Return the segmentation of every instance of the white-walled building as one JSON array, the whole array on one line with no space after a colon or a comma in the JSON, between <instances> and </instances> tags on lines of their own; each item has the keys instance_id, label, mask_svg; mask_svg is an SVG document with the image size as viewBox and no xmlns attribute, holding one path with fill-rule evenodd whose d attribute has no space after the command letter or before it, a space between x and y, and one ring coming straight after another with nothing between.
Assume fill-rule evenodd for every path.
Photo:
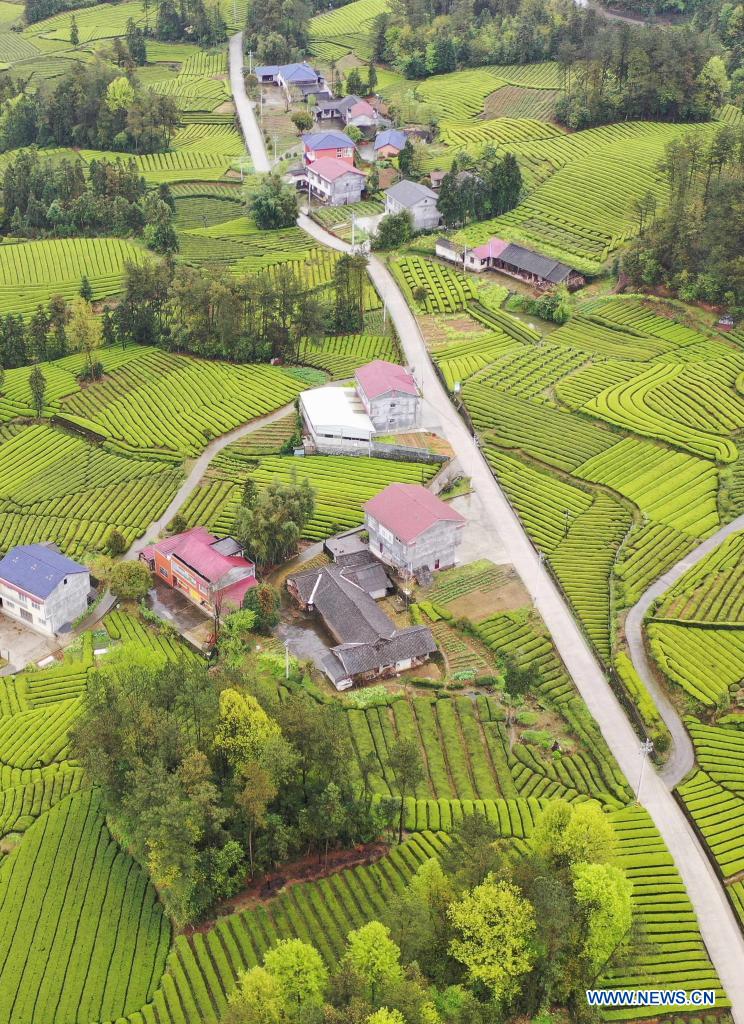
<instances>
[{"instance_id":1,"label":"white-walled building","mask_svg":"<svg viewBox=\"0 0 744 1024\"><path fill-rule=\"evenodd\" d=\"M437 206L437 194L430 188L419 183L407 180L402 180L394 184L385 191L385 214L396 214L406 211L410 214L414 230L428 230L439 226L441 219Z\"/></svg>"},{"instance_id":2,"label":"white-walled building","mask_svg":"<svg viewBox=\"0 0 744 1024\"><path fill-rule=\"evenodd\" d=\"M360 202L366 179L365 173L339 159L327 157L316 160L305 168L309 191L312 197L320 199L331 205L345 205Z\"/></svg>"},{"instance_id":3,"label":"white-walled building","mask_svg":"<svg viewBox=\"0 0 744 1024\"><path fill-rule=\"evenodd\" d=\"M312 445L320 452L342 450L368 452L376 429L355 390L351 388L326 386L302 392L299 397L300 409L304 425Z\"/></svg>"},{"instance_id":4,"label":"white-walled building","mask_svg":"<svg viewBox=\"0 0 744 1024\"><path fill-rule=\"evenodd\" d=\"M386 431L408 429L416 426L419 420L420 396L413 375L405 367L382 360L375 360L357 370L355 376L357 393L376 430L381 432Z\"/></svg>"},{"instance_id":5,"label":"white-walled building","mask_svg":"<svg viewBox=\"0 0 744 1024\"><path fill-rule=\"evenodd\" d=\"M393 483L365 504L365 526L369 535L369 549L380 560L396 569L404 578L415 575L422 569L433 571L453 566L465 518L454 508L434 495L422 485Z\"/></svg>"},{"instance_id":6,"label":"white-walled building","mask_svg":"<svg viewBox=\"0 0 744 1024\"><path fill-rule=\"evenodd\" d=\"M32 628L52 636L87 610L90 587L90 577L88 569L61 554L54 544L34 544L12 548L0 562L0 611Z\"/></svg>"}]
</instances>

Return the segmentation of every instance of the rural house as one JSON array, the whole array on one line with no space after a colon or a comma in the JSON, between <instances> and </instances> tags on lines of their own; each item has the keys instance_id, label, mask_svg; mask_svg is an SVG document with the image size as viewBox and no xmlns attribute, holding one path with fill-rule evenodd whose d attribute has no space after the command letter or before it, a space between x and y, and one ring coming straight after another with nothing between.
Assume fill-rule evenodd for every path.
<instances>
[{"instance_id":1,"label":"rural house","mask_svg":"<svg viewBox=\"0 0 744 1024\"><path fill-rule=\"evenodd\" d=\"M437 207L437 195L433 190L417 182L402 180L392 185L385 193L385 214L396 214L406 211L410 214L414 230L427 230L437 227L442 219Z\"/></svg>"},{"instance_id":2,"label":"rural house","mask_svg":"<svg viewBox=\"0 0 744 1024\"><path fill-rule=\"evenodd\" d=\"M210 613L221 607L239 608L246 591L257 584L254 563L244 557L242 547L232 537L218 538L202 527L196 527L147 547L140 553L140 558L164 583L183 594L193 603Z\"/></svg>"},{"instance_id":3,"label":"rural house","mask_svg":"<svg viewBox=\"0 0 744 1024\"><path fill-rule=\"evenodd\" d=\"M366 182L366 174L352 165L338 158L322 157L307 166L305 175L309 195L334 206L352 204L360 201Z\"/></svg>"},{"instance_id":4,"label":"rural house","mask_svg":"<svg viewBox=\"0 0 744 1024\"><path fill-rule=\"evenodd\" d=\"M355 376L357 393L376 431L385 431L406 429L416 426L419 418L420 402L420 395L413 375L404 367L379 359L357 369Z\"/></svg>"},{"instance_id":5,"label":"rural house","mask_svg":"<svg viewBox=\"0 0 744 1024\"><path fill-rule=\"evenodd\" d=\"M375 595L383 596L390 587L390 581L366 549L341 558L339 563L310 569L289 577L286 586L303 609L319 614L327 630L336 643L322 660L322 668L337 690L342 690L376 678L394 675L423 662L437 649L431 630L423 625L399 629L375 602Z\"/></svg>"},{"instance_id":6,"label":"rural house","mask_svg":"<svg viewBox=\"0 0 744 1024\"><path fill-rule=\"evenodd\" d=\"M376 159L387 159L397 157L405 146L407 139L407 133L401 129L389 128L378 133L374 141L374 151Z\"/></svg>"},{"instance_id":7,"label":"rural house","mask_svg":"<svg viewBox=\"0 0 744 1024\"><path fill-rule=\"evenodd\" d=\"M346 122L348 112L358 103L361 102L361 98L353 94L349 94L340 98L332 97L319 101L316 107L315 114L317 120L325 120L334 119Z\"/></svg>"},{"instance_id":8,"label":"rural house","mask_svg":"<svg viewBox=\"0 0 744 1024\"><path fill-rule=\"evenodd\" d=\"M424 571L438 570L455 565L455 554L465 520L461 514L421 485L393 483L365 504L365 525L368 532L370 549L377 558L398 570L402 576L409 577Z\"/></svg>"},{"instance_id":9,"label":"rural house","mask_svg":"<svg viewBox=\"0 0 744 1024\"><path fill-rule=\"evenodd\" d=\"M330 158L343 161L353 167L354 163L355 144L344 132L332 129L308 133L302 135L304 164L308 165L320 159Z\"/></svg>"},{"instance_id":10,"label":"rural house","mask_svg":"<svg viewBox=\"0 0 744 1024\"><path fill-rule=\"evenodd\" d=\"M496 270L541 288L562 284L572 289L585 284L583 276L577 271L561 262L534 252L522 246L494 237L486 243L469 249L446 238L438 239L435 246L436 255L471 271Z\"/></svg>"},{"instance_id":11,"label":"rural house","mask_svg":"<svg viewBox=\"0 0 744 1024\"><path fill-rule=\"evenodd\" d=\"M53 543L38 543L12 548L0 562L0 608L4 613L45 634L52 635L62 630L86 611L90 589L90 577L88 569L63 555Z\"/></svg>"},{"instance_id":12,"label":"rural house","mask_svg":"<svg viewBox=\"0 0 744 1024\"><path fill-rule=\"evenodd\" d=\"M330 95L323 76L306 62L281 65L274 65L260 66L255 69L255 74L260 84L277 84L289 96L292 88L297 89L305 98L310 94L326 96Z\"/></svg>"}]
</instances>

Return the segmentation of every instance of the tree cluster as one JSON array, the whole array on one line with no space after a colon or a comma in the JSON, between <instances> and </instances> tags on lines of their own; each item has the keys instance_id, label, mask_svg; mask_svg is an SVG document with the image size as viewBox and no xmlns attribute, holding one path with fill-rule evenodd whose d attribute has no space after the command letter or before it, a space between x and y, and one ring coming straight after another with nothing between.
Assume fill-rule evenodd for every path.
<instances>
[{"instance_id":1,"label":"tree cluster","mask_svg":"<svg viewBox=\"0 0 744 1024\"><path fill-rule=\"evenodd\" d=\"M195 42L204 47L211 47L219 45L226 39L227 29L218 4L207 5L201 0L159 0L154 32L155 37L160 40L170 42L180 41Z\"/></svg>"},{"instance_id":2,"label":"tree cluster","mask_svg":"<svg viewBox=\"0 0 744 1024\"><path fill-rule=\"evenodd\" d=\"M224 670L212 673L195 661L142 664L142 650L130 652L126 645L112 662L92 676L72 741L75 754L93 782L102 788L111 833L145 865L171 916L181 926L205 914L217 901L235 893L248 874L272 868L293 857L314 850L325 856L330 847L368 841L379 835L390 818L390 805L373 801L367 772L353 782L347 767L354 757L342 708L316 702L300 691L279 703L275 684L245 683ZM236 613L252 620L252 612Z\"/></svg>"},{"instance_id":3,"label":"tree cluster","mask_svg":"<svg viewBox=\"0 0 744 1024\"><path fill-rule=\"evenodd\" d=\"M34 238L103 235L144 235L151 246L162 253L177 248L177 236L171 222L173 201L167 186L151 192L133 162L94 160L86 167L82 162L42 160L33 149L20 153L7 164L3 178L3 218L1 230L5 233Z\"/></svg>"},{"instance_id":4,"label":"tree cluster","mask_svg":"<svg viewBox=\"0 0 744 1024\"><path fill-rule=\"evenodd\" d=\"M299 210L297 192L291 185L283 183L279 175L274 174L267 176L256 190L252 191L248 197L248 208L259 229L270 230L291 227L296 223Z\"/></svg>"},{"instance_id":5,"label":"tree cluster","mask_svg":"<svg viewBox=\"0 0 744 1024\"><path fill-rule=\"evenodd\" d=\"M37 144L42 147L67 146L145 154L166 150L179 121L178 106L173 98L140 86L134 76L118 75L115 70L98 63L90 64L75 62L75 66L59 78L42 84L37 91L26 91L21 84L13 83L6 79L0 95L0 151Z\"/></svg>"},{"instance_id":6,"label":"tree cluster","mask_svg":"<svg viewBox=\"0 0 744 1024\"><path fill-rule=\"evenodd\" d=\"M85 6L92 6L97 0L90 0L86 3L82 4L75 0L24 0L24 18L28 25L47 18L64 11Z\"/></svg>"},{"instance_id":7,"label":"tree cluster","mask_svg":"<svg viewBox=\"0 0 744 1024\"><path fill-rule=\"evenodd\" d=\"M317 339L328 333L342 333L348 330L346 325L359 323L363 297L359 257L338 260L335 280L329 289L320 292L311 286L289 265L281 265L271 271L240 278L174 264L166 260L159 264L129 265L126 269L124 296L112 317L115 340L153 344L168 350L246 362L268 361L272 359L298 361L301 343L304 338ZM350 261L357 268L347 273L344 269Z\"/></svg>"},{"instance_id":8,"label":"tree cluster","mask_svg":"<svg viewBox=\"0 0 744 1024\"><path fill-rule=\"evenodd\" d=\"M725 305L738 317L744 317L744 154L744 130L725 126L708 139L694 133L669 143L662 167L669 187L669 202L660 215L654 202L641 200L637 206L640 235L623 256L622 268L634 284L651 286L664 283L686 301L701 300Z\"/></svg>"},{"instance_id":9,"label":"tree cluster","mask_svg":"<svg viewBox=\"0 0 744 1024\"><path fill-rule=\"evenodd\" d=\"M306 478L299 482L295 479L286 484L274 479L264 490L258 491L250 477L244 487L242 502L237 512L235 534L260 569L279 564L295 553L305 525L312 516L315 508L315 494ZM244 607L252 607L252 598Z\"/></svg>"},{"instance_id":10,"label":"tree cluster","mask_svg":"<svg viewBox=\"0 0 744 1024\"><path fill-rule=\"evenodd\" d=\"M452 835L452 842L440 858L424 861L380 921L372 921L349 933L344 953L332 974L315 948L297 939L281 941L266 953L263 964L244 973L230 999L224 1024L469 1024L488 1024L508 1018L535 1019L544 1006L566 1006L573 1020L589 1020L585 993L611 961L618 964L631 933L630 883L614 862L614 831L599 806L592 803L571 806L558 800L547 807L524 855L513 857L499 840L499 831L480 814L467 815Z\"/></svg>"},{"instance_id":11,"label":"tree cluster","mask_svg":"<svg viewBox=\"0 0 744 1024\"><path fill-rule=\"evenodd\" d=\"M522 176L516 159L510 152L501 157L489 146L476 161L465 152L455 155L451 170L442 178L437 205L447 227L459 226L474 220L482 220L498 216L511 210L518 204L522 189Z\"/></svg>"},{"instance_id":12,"label":"tree cluster","mask_svg":"<svg viewBox=\"0 0 744 1024\"><path fill-rule=\"evenodd\" d=\"M313 11L311 5L304 0L250 0L247 9L244 43L246 51L251 50L260 64L281 64L303 60L309 46L309 21Z\"/></svg>"},{"instance_id":13,"label":"tree cluster","mask_svg":"<svg viewBox=\"0 0 744 1024\"><path fill-rule=\"evenodd\" d=\"M90 291L86 289L84 281L80 291L87 294L69 304L62 296L53 296L45 307L40 304L34 314L26 321L21 315L8 314L0 319L0 366L9 369L21 367L33 362L44 362L56 360L77 351L90 352L102 343L110 343L114 340L110 315L106 311L100 320L94 316L89 303ZM91 343L92 336L98 339L95 343Z\"/></svg>"},{"instance_id":14,"label":"tree cluster","mask_svg":"<svg viewBox=\"0 0 744 1024\"><path fill-rule=\"evenodd\" d=\"M688 26L676 28L637 27L613 24L602 27L586 45L563 44L556 54L563 70L566 91L556 105L556 118L574 130L625 119L684 121L705 120L728 98L729 88L725 65L721 57L714 54L710 39Z\"/></svg>"}]
</instances>

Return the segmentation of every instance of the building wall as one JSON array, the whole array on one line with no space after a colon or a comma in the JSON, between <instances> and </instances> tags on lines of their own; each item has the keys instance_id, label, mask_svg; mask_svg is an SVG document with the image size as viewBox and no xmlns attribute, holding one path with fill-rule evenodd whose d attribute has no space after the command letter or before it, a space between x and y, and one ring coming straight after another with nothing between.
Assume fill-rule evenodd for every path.
<instances>
[{"instance_id":1,"label":"building wall","mask_svg":"<svg viewBox=\"0 0 744 1024\"><path fill-rule=\"evenodd\" d=\"M429 197L423 198L411 207L405 207L391 195L386 195L386 203L385 212L389 214L397 214L405 210L409 213L415 230L426 230L434 228L439 225L441 217L437 208L435 199Z\"/></svg>"},{"instance_id":2,"label":"building wall","mask_svg":"<svg viewBox=\"0 0 744 1024\"><path fill-rule=\"evenodd\" d=\"M308 170L308 180L312 188L314 195L322 197L331 205L346 205L360 202L365 179L356 174L344 175L330 182L313 173L311 166Z\"/></svg>"},{"instance_id":3,"label":"building wall","mask_svg":"<svg viewBox=\"0 0 744 1024\"><path fill-rule=\"evenodd\" d=\"M87 598L90 588L90 577L88 572L70 574L44 601L40 601L31 595L17 590L9 584L0 583L0 596L3 602L2 611L26 625L50 636L85 612L88 606Z\"/></svg>"},{"instance_id":4,"label":"building wall","mask_svg":"<svg viewBox=\"0 0 744 1024\"><path fill-rule=\"evenodd\" d=\"M369 415L376 429L380 431L411 428L417 424L420 400L417 396L392 392L369 401L363 400Z\"/></svg>"},{"instance_id":5,"label":"building wall","mask_svg":"<svg viewBox=\"0 0 744 1024\"><path fill-rule=\"evenodd\" d=\"M396 568L404 575L414 574L421 568L425 566L432 570L444 568L454 565L461 524L445 521L437 523L410 544L404 543L366 513L365 526L369 533L369 550L382 561Z\"/></svg>"},{"instance_id":6,"label":"building wall","mask_svg":"<svg viewBox=\"0 0 744 1024\"><path fill-rule=\"evenodd\" d=\"M306 162L313 162L317 159L328 158L334 158L349 163L352 167L354 163L354 150L350 147L333 148L317 150L306 149L305 154Z\"/></svg>"},{"instance_id":7,"label":"building wall","mask_svg":"<svg viewBox=\"0 0 744 1024\"><path fill-rule=\"evenodd\" d=\"M378 148L375 152L375 157L378 159L393 158L399 155L400 151L397 147L388 144Z\"/></svg>"}]
</instances>

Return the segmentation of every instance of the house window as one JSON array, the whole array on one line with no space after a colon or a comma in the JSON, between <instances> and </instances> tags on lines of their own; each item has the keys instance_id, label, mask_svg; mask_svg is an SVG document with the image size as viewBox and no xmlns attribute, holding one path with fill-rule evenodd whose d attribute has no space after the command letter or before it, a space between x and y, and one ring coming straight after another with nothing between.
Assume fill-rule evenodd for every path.
<instances>
[{"instance_id":1,"label":"house window","mask_svg":"<svg viewBox=\"0 0 744 1024\"><path fill-rule=\"evenodd\" d=\"M33 622L33 617L31 613L25 609L20 609L21 618L25 621L29 622Z\"/></svg>"},{"instance_id":2,"label":"house window","mask_svg":"<svg viewBox=\"0 0 744 1024\"><path fill-rule=\"evenodd\" d=\"M380 536L389 543L392 543L394 539L393 533L380 524L379 529Z\"/></svg>"},{"instance_id":3,"label":"house window","mask_svg":"<svg viewBox=\"0 0 744 1024\"><path fill-rule=\"evenodd\" d=\"M41 605L39 602L35 601L32 600L31 605L32 603L32 607L35 611L39 611L41 609Z\"/></svg>"},{"instance_id":4,"label":"house window","mask_svg":"<svg viewBox=\"0 0 744 1024\"><path fill-rule=\"evenodd\" d=\"M168 574L168 570L163 567L159 567L159 572L162 576L167 578Z\"/></svg>"}]
</instances>

